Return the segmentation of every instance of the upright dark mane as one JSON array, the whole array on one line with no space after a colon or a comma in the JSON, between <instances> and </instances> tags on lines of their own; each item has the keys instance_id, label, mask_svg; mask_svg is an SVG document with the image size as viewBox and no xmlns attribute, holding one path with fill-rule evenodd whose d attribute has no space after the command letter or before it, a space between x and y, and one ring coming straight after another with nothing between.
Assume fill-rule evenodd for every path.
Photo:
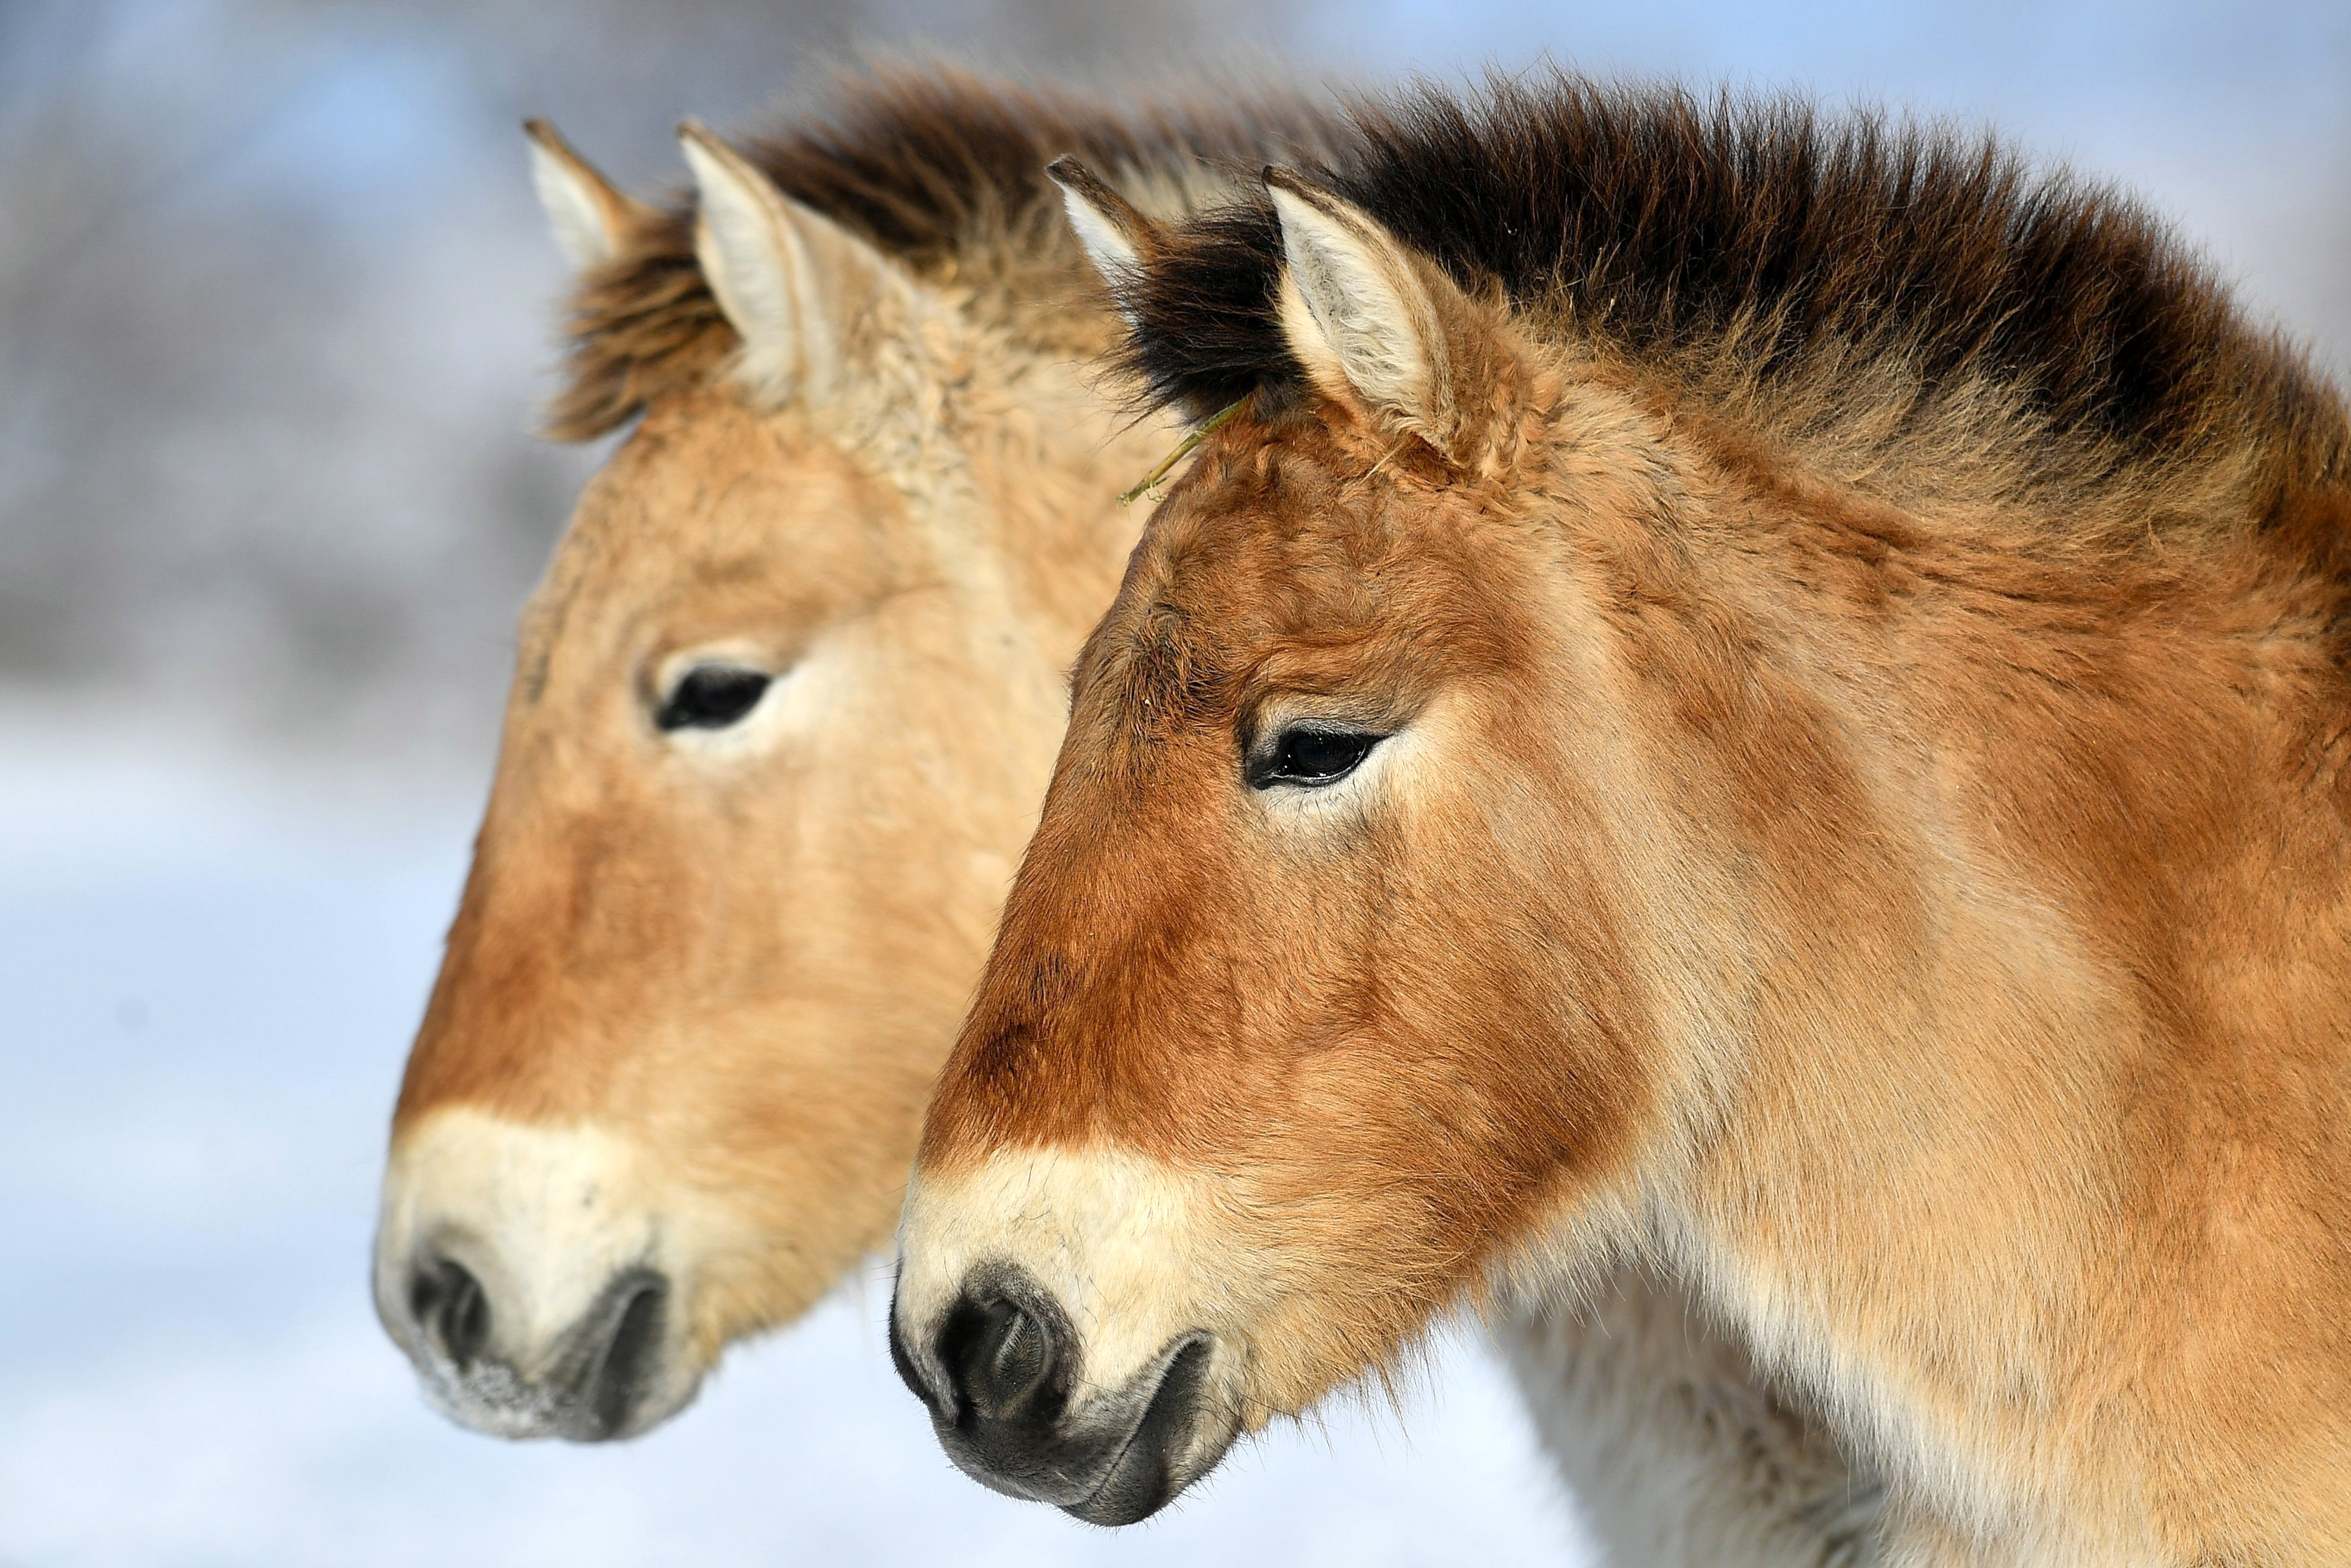
<instances>
[{"instance_id":1,"label":"upright dark mane","mask_svg":"<svg viewBox=\"0 0 2351 1568\"><path fill-rule=\"evenodd\" d=\"M1918 380L1923 404L1959 382L1998 383L2054 433L2087 438L2122 462L2260 434L2307 479L2343 461L2342 405L2277 337L2248 326L2212 274L2131 201L2064 173L2040 174L1997 140L1865 114L1827 119L1801 99L1700 99L1676 88L1608 86L1555 71L1535 80L1497 78L1468 96L1429 87L1354 101L1350 152L1306 171L1437 260L1468 289L1499 287L1515 304L1610 351L1769 387L1818 367L1898 358ZM1153 397L1200 416L1257 389L1285 396L1302 374L1284 346L1274 308L1280 245L1270 205L1260 196L1180 225L1145 278L1125 360Z\"/></svg>"},{"instance_id":2,"label":"upright dark mane","mask_svg":"<svg viewBox=\"0 0 2351 1568\"><path fill-rule=\"evenodd\" d=\"M1220 105L1178 101L1123 109L1062 93L1021 89L952 69L904 68L844 75L832 85L828 110L757 140L746 150L788 194L851 228L927 278L971 286L982 308L998 309L1016 331L1050 336L1054 327L1040 305L1062 303L1089 281L1043 165L1066 152L1144 182L1183 183L1220 165L1233 178L1249 179L1269 156L1309 153L1326 145L1337 117L1301 96L1268 89L1240 93ZM694 209L679 203L615 263L585 279L573 301L567 383L549 413L551 434L589 439L627 421L654 395L706 376L735 343L693 254Z\"/></svg>"}]
</instances>

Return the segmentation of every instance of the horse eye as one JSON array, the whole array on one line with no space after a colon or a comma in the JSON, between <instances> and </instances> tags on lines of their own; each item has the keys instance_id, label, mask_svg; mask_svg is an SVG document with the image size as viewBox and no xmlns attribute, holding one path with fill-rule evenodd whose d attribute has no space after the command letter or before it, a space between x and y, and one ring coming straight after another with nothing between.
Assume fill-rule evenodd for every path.
<instances>
[{"instance_id":1,"label":"horse eye","mask_svg":"<svg viewBox=\"0 0 2351 1568\"><path fill-rule=\"evenodd\" d=\"M685 728L717 729L736 724L752 710L771 683L769 674L740 665L708 664L693 666L683 675L655 714L658 729L668 733Z\"/></svg>"},{"instance_id":2,"label":"horse eye","mask_svg":"<svg viewBox=\"0 0 2351 1568\"><path fill-rule=\"evenodd\" d=\"M1260 756L1249 768L1249 784L1260 789L1278 784L1320 787L1335 783L1351 774L1384 737L1375 734L1300 726L1283 731L1269 752Z\"/></svg>"}]
</instances>

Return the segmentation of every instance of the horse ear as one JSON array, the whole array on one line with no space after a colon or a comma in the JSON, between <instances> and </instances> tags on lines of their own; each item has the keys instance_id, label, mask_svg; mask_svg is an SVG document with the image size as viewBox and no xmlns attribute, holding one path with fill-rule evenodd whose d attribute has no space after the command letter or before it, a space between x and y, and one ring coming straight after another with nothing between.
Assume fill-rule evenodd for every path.
<instances>
[{"instance_id":1,"label":"horse ear","mask_svg":"<svg viewBox=\"0 0 2351 1568\"><path fill-rule=\"evenodd\" d=\"M571 148L549 121L533 118L523 125L530 145L533 182L558 245L575 269L583 271L610 261L623 251L632 235L656 216L651 208L620 192Z\"/></svg>"},{"instance_id":2,"label":"horse ear","mask_svg":"<svg viewBox=\"0 0 2351 1568\"><path fill-rule=\"evenodd\" d=\"M1047 172L1061 189L1065 210L1080 242L1122 308L1144 274L1148 258L1159 248L1156 230L1148 218L1072 155L1064 155L1048 165Z\"/></svg>"},{"instance_id":3,"label":"horse ear","mask_svg":"<svg viewBox=\"0 0 2351 1568\"><path fill-rule=\"evenodd\" d=\"M1292 351L1324 392L1343 399L1351 393L1374 410L1448 448L1458 422L1447 319L1468 303L1452 285L1362 210L1287 170L1271 168L1264 175L1280 226L1288 275L1280 306L1282 329Z\"/></svg>"},{"instance_id":4,"label":"horse ear","mask_svg":"<svg viewBox=\"0 0 2351 1568\"><path fill-rule=\"evenodd\" d=\"M700 200L695 238L696 256L722 309L744 342L739 375L763 396L778 401L794 394L821 398L841 383L848 323L882 293L903 287L907 280L894 265L865 241L782 193L764 172L698 124L689 121L679 130L684 152L696 183Z\"/></svg>"}]
</instances>

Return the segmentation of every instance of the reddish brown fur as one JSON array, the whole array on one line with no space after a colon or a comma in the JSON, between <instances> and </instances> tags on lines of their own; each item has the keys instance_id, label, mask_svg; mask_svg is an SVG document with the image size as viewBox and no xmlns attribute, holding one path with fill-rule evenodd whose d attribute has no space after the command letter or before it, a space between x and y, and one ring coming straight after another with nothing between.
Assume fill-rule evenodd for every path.
<instances>
[{"instance_id":1,"label":"reddish brown fur","mask_svg":"<svg viewBox=\"0 0 2351 1568\"><path fill-rule=\"evenodd\" d=\"M1547 737L1509 694L1533 671L1542 632L1524 612L1545 591L1516 571L1474 506L1444 505L1433 517L1395 504L1405 480L1356 481L1394 443L1362 430L1335 462L1317 427L1241 425L1205 453L1182 494L1215 497L1154 535L1080 667L1071 734L965 1039L932 1111L925 1164L1004 1144L1114 1142L1192 1166L1249 1167L1292 1218L1266 1227L1280 1235L1341 1192L1379 1194L1376 1216L1350 1202L1337 1214L1372 1255L1414 1259L1411 1284L1350 1298L1348 1321L1367 1358L1383 1360L1482 1263L1471 1239L1524 1228L1562 1145L1596 1166L1620 1154L1642 1094L1644 1040L1624 1029L1629 957L1593 874L1563 841L1564 859L1422 861L1396 827L1370 827L1351 849L1390 870L1370 885L1317 878L1311 859L1272 858L1238 820L1233 740L1270 695L1312 692L1382 725L1409 719L1444 685L1491 693L1500 707L1480 736L1499 767L1545 771ZM1425 983L1446 942L1413 914L1491 903L1499 893L1536 922L1520 935L1540 955L1455 952L1440 989ZM1542 1037L1550 996L1583 994L1591 1030L1541 1074L1489 1082L1478 1065L1498 1039ZM1362 527L1329 530L1294 520L1345 511L1368 490ZM1296 921L1286 877L1312 888L1313 921ZM1307 1128L1345 1126L1343 1146L1318 1143ZM1194 1102L1203 1082L1221 1086L1210 1106Z\"/></svg>"},{"instance_id":2,"label":"reddish brown fur","mask_svg":"<svg viewBox=\"0 0 2351 1568\"><path fill-rule=\"evenodd\" d=\"M1230 1190L1219 1220L1269 1285L1249 1396L1289 1411L1392 1355L1450 1299L1514 1268L1559 1284L1612 1247L1655 1249L1891 1480L1887 1546L1902 1562L2336 1563L2351 1559L2351 916L2346 904L2344 411L2339 398L2196 296L2185 313L2257 377L2182 382L2137 432L2058 416L1992 363L1956 363L1923 406L1914 379L1832 332L1765 368L1698 342L1656 354L1549 311L1472 298L1422 262L1455 370L1441 452L1286 358L1163 506L1080 667L1071 732L977 1001L932 1109L919 1171L940 1189L1007 1149L1114 1146ZM1241 762L1273 696L1410 740L1392 782L1312 831L1284 827L1241 781ZM1190 289L1180 235L1153 262L1155 299Z\"/></svg>"}]
</instances>

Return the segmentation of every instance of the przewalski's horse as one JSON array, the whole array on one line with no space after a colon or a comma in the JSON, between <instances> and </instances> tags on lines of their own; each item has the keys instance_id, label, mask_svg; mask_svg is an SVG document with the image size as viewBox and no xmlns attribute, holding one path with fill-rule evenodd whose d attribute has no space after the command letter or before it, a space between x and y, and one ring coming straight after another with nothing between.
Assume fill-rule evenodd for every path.
<instances>
[{"instance_id":1,"label":"przewalski's horse","mask_svg":"<svg viewBox=\"0 0 2351 1568\"><path fill-rule=\"evenodd\" d=\"M581 269L574 369L554 429L577 439L643 417L588 494L530 617L480 856L397 1118L376 1276L382 1317L456 1417L506 1435L618 1436L644 1429L684 1405L726 1341L791 1319L891 1223L912 1142L1059 740L1064 664L1110 596L1135 521L1106 499L1165 450L1165 430L1107 420L1070 367L1108 343L1112 328L1058 217L1040 161L1073 146L1144 181L1174 208L1224 185L1214 155L1263 157L1344 132L1316 110L1272 98L1225 113L1142 119L932 75L847 87L838 116L740 159L699 136L688 143L712 213L736 221L696 246L689 212L659 213L619 194L541 127L534 162L557 235ZM1673 1291L1628 1273L1595 1314L1528 1324L1514 1335L1521 1378L1573 1490L1626 1560L1667 1564L1826 1560L1873 1497ZM731 320L787 278L809 293L743 338ZM1750 1503L1726 1535L1695 1502L1709 1496ZM827 378L770 382L799 353Z\"/></svg>"},{"instance_id":2,"label":"przewalski's horse","mask_svg":"<svg viewBox=\"0 0 2351 1568\"><path fill-rule=\"evenodd\" d=\"M2342 402L2134 208L1944 134L1557 81L1395 100L1336 170L1268 173L1266 199L1175 225L1152 225L1080 170L1066 178L1135 329L1125 356L1160 403L1217 425L1155 516L1077 671L1071 727L977 1002L933 1103L904 1222L893 1347L956 1461L989 1483L1108 1521L1145 1516L1212 1467L1237 1436L1393 1363L1455 1301L1566 1301L1628 1256L1656 1260L1887 1483L1879 1550L1896 1563L2267 1563L2351 1562L2351 953L2346 829L2351 442Z\"/></svg>"},{"instance_id":3,"label":"przewalski's horse","mask_svg":"<svg viewBox=\"0 0 2351 1568\"><path fill-rule=\"evenodd\" d=\"M969 995L1066 718L1065 669L1113 592L1139 520L1113 499L1166 450L1172 427L1105 408L1084 369L1114 329L1042 165L1076 146L1175 206L1315 137L1320 111L1270 93L1228 111L1128 112L921 71L844 83L832 112L738 154L697 130L684 138L699 199L662 212L622 197L542 128L536 134L538 183L581 278L572 302L570 372L551 427L572 440L637 423L589 487L526 618L498 766L470 878L397 1106L374 1270L380 1315L451 1416L496 1434L601 1438L639 1432L681 1408L729 1341L795 1318L890 1233L931 1085Z\"/></svg>"}]
</instances>

